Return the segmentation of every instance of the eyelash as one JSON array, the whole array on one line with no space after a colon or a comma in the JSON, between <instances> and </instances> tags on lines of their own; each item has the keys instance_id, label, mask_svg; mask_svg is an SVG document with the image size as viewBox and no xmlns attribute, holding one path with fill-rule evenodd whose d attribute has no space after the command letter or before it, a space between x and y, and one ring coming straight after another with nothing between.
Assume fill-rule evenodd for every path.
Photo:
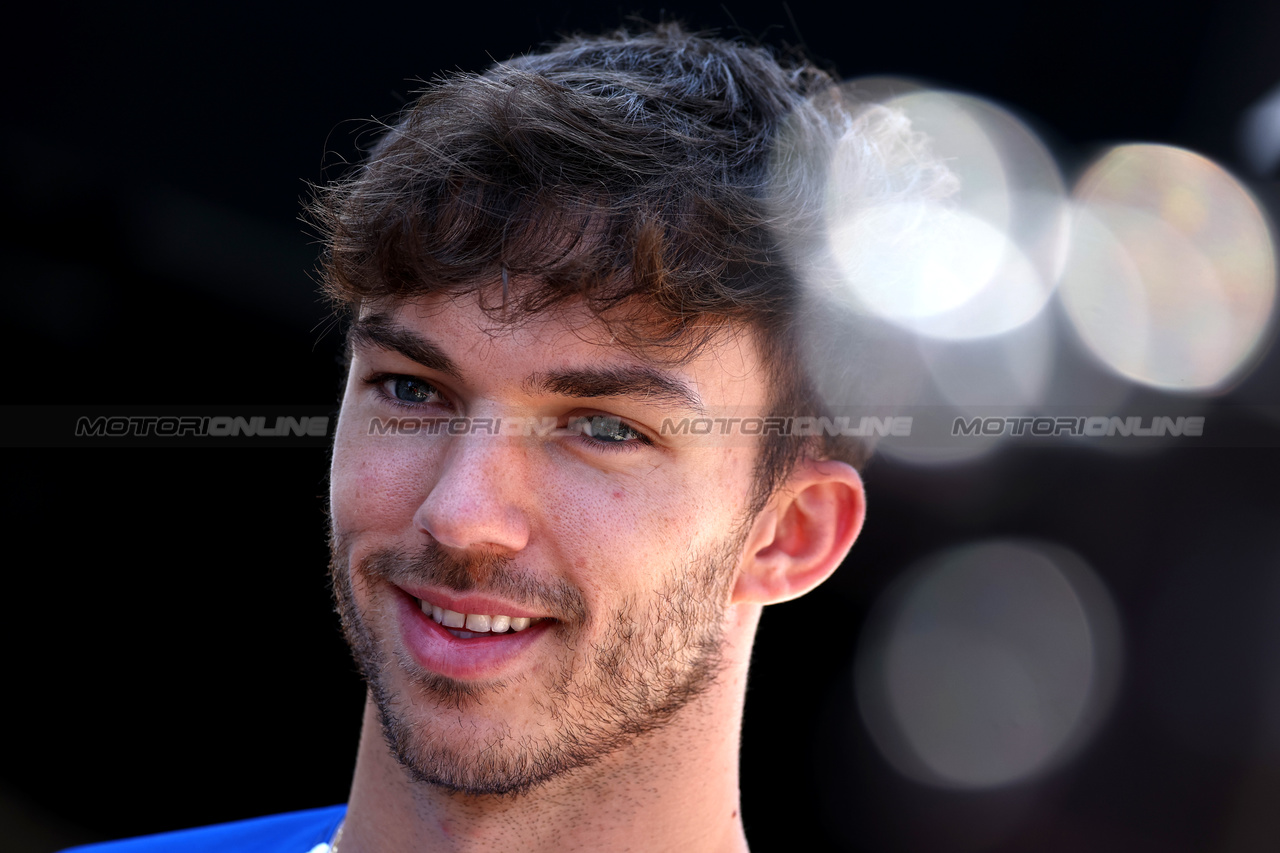
<instances>
[{"instance_id":1,"label":"eyelash","mask_svg":"<svg viewBox=\"0 0 1280 853\"><path fill-rule=\"evenodd\" d=\"M645 434L616 416L601 414L571 416L569 424L588 422L598 418L617 421L619 427L629 432L634 438L624 441L606 441L598 438L581 429L576 433L577 440L600 452L613 453L633 452L653 445L653 441ZM389 382L396 381L412 382L430 389L440 400L439 405L450 406L440 389L430 382L409 375L388 373L378 373L364 378L363 383L372 388L381 400L395 407L410 411L419 411L423 406L434 405L438 403L412 403L400 399L386 389Z\"/></svg>"}]
</instances>

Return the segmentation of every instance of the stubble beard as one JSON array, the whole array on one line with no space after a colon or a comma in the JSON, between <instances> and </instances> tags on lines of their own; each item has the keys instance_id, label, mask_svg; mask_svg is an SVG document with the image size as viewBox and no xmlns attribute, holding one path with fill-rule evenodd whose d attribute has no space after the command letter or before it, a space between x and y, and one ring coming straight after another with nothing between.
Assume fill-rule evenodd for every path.
<instances>
[{"instance_id":1,"label":"stubble beard","mask_svg":"<svg viewBox=\"0 0 1280 853\"><path fill-rule=\"evenodd\" d=\"M708 551L691 555L670 570L662 586L644 600L629 598L599 620L605 629L589 644L583 642L593 622L579 593L566 583L540 584L521 574L510 559L486 555L462 560L431 543L413 555L386 549L364 557L357 566L358 583L372 585L407 579L460 591L480 590L507 596L561 617L548 629L570 654L549 685L523 691L542 724L520 733L504 723L480 735L474 727L467 735L466 713L508 689L509 682L464 682L423 670L400 649L388 657L386 638L379 636L357 603L349 558L331 533L331 581L343 631L379 713L384 739L398 761L413 780L463 794L520 796L559 776L587 767L672 722L679 712L713 686L722 670L726 607L743 536L735 534ZM411 695L402 695L391 683L394 671L409 679Z\"/></svg>"}]
</instances>

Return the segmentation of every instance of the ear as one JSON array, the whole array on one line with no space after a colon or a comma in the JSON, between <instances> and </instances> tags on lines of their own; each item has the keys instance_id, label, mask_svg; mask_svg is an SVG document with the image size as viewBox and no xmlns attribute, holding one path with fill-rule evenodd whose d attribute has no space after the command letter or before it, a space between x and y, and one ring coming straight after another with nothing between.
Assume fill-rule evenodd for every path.
<instances>
[{"instance_id":1,"label":"ear","mask_svg":"<svg viewBox=\"0 0 1280 853\"><path fill-rule=\"evenodd\" d=\"M748 536L742 564L732 597L733 603L771 604L799 597L822 583L841 563L861 530L865 515L865 496L861 477L852 466L840 461L803 459L756 519Z\"/></svg>"}]
</instances>

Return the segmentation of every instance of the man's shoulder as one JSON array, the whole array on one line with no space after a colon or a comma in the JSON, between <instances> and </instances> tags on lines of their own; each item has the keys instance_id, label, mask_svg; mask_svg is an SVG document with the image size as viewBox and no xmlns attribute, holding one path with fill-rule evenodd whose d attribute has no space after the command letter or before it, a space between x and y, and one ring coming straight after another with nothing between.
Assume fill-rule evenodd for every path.
<instances>
[{"instance_id":1,"label":"man's shoulder","mask_svg":"<svg viewBox=\"0 0 1280 853\"><path fill-rule=\"evenodd\" d=\"M223 853L230 850L239 853L310 853L316 846L327 842L345 815L346 805L279 814L239 821L73 848L63 853L168 853L173 850L182 853Z\"/></svg>"}]
</instances>

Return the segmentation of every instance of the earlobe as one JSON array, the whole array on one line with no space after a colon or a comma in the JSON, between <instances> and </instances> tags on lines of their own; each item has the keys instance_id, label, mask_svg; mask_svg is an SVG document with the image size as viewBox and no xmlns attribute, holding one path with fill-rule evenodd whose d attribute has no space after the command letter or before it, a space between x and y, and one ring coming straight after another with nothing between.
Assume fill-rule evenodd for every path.
<instances>
[{"instance_id":1,"label":"earlobe","mask_svg":"<svg viewBox=\"0 0 1280 853\"><path fill-rule=\"evenodd\" d=\"M732 598L733 603L772 604L801 596L820 584L839 566L859 534L865 515L865 494L860 476L852 466L840 461L804 459L800 462L791 476L757 518L749 534L743 562Z\"/></svg>"}]
</instances>

